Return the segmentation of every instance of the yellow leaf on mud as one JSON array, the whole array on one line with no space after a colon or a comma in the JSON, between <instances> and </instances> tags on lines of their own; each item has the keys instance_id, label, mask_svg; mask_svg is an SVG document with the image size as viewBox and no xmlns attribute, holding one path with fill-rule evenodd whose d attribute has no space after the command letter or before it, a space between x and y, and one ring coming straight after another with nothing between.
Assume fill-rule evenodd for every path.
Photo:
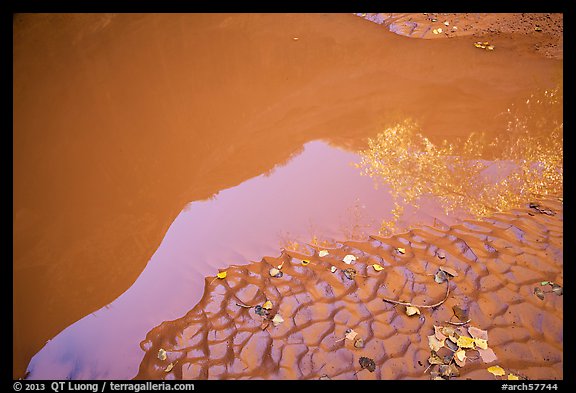
<instances>
[{"instance_id":1,"label":"yellow leaf on mud","mask_svg":"<svg viewBox=\"0 0 576 393\"><path fill-rule=\"evenodd\" d=\"M166 351L164 349L160 348L157 355L158 359L162 360L166 360L167 356Z\"/></svg>"},{"instance_id":2,"label":"yellow leaf on mud","mask_svg":"<svg viewBox=\"0 0 576 393\"><path fill-rule=\"evenodd\" d=\"M348 254L343 258L343 262L347 263L345 264L350 264L356 260L357 259L354 255Z\"/></svg>"},{"instance_id":3,"label":"yellow leaf on mud","mask_svg":"<svg viewBox=\"0 0 576 393\"><path fill-rule=\"evenodd\" d=\"M416 314L420 314L420 310L416 307L412 306L406 306L406 311L405 311L408 316L411 316Z\"/></svg>"},{"instance_id":4,"label":"yellow leaf on mud","mask_svg":"<svg viewBox=\"0 0 576 393\"><path fill-rule=\"evenodd\" d=\"M168 373L169 372L173 369L174 365L175 364L171 363L164 369L164 372Z\"/></svg>"},{"instance_id":5,"label":"yellow leaf on mud","mask_svg":"<svg viewBox=\"0 0 576 393\"><path fill-rule=\"evenodd\" d=\"M331 271L332 273L336 272L337 268L335 266L331 266L330 272Z\"/></svg>"},{"instance_id":6,"label":"yellow leaf on mud","mask_svg":"<svg viewBox=\"0 0 576 393\"><path fill-rule=\"evenodd\" d=\"M329 254L330 253L326 250L321 250L318 255L320 256L318 257L323 257Z\"/></svg>"},{"instance_id":7,"label":"yellow leaf on mud","mask_svg":"<svg viewBox=\"0 0 576 393\"><path fill-rule=\"evenodd\" d=\"M472 338L464 336L460 336L456 342L457 346L461 348L472 348L472 350L475 346L475 340Z\"/></svg>"},{"instance_id":8,"label":"yellow leaf on mud","mask_svg":"<svg viewBox=\"0 0 576 393\"><path fill-rule=\"evenodd\" d=\"M399 252L401 254L405 254L405 248L396 248L397 252Z\"/></svg>"},{"instance_id":9,"label":"yellow leaf on mud","mask_svg":"<svg viewBox=\"0 0 576 393\"><path fill-rule=\"evenodd\" d=\"M271 268L269 272L270 276L274 277L280 273L280 270L276 268Z\"/></svg>"},{"instance_id":10,"label":"yellow leaf on mud","mask_svg":"<svg viewBox=\"0 0 576 393\"><path fill-rule=\"evenodd\" d=\"M501 376L505 375L505 370L499 366L495 365L497 366L492 366L487 369L489 372L496 376Z\"/></svg>"},{"instance_id":11,"label":"yellow leaf on mud","mask_svg":"<svg viewBox=\"0 0 576 393\"><path fill-rule=\"evenodd\" d=\"M455 352L455 356L458 360L463 361L466 359L466 353L464 349L460 348Z\"/></svg>"},{"instance_id":12,"label":"yellow leaf on mud","mask_svg":"<svg viewBox=\"0 0 576 393\"><path fill-rule=\"evenodd\" d=\"M519 377L515 375L510 373L507 378L509 380L519 380Z\"/></svg>"},{"instance_id":13,"label":"yellow leaf on mud","mask_svg":"<svg viewBox=\"0 0 576 393\"><path fill-rule=\"evenodd\" d=\"M464 367L466 363L466 358L467 360L466 354L464 349L460 348L454 354L454 360L457 366L458 365L460 367Z\"/></svg>"},{"instance_id":14,"label":"yellow leaf on mud","mask_svg":"<svg viewBox=\"0 0 576 393\"><path fill-rule=\"evenodd\" d=\"M263 308L268 310L272 308L272 302L268 300L269 301L267 301L262 305L262 309Z\"/></svg>"},{"instance_id":15,"label":"yellow leaf on mud","mask_svg":"<svg viewBox=\"0 0 576 393\"><path fill-rule=\"evenodd\" d=\"M384 269L381 265L377 264L373 264L372 267L373 267L375 271L380 271Z\"/></svg>"},{"instance_id":16,"label":"yellow leaf on mud","mask_svg":"<svg viewBox=\"0 0 576 393\"><path fill-rule=\"evenodd\" d=\"M487 342L488 341L480 338L474 338L474 342L476 346L477 347L481 349L482 349L486 350L488 347Z\"/></svg>"},{"instance_id":17,"label":"yellow leaf on mud","mask_svg":"<svg viewBox=\"0 0 576 393\"><path fill-rule=\"evenodd\" d=\"M302 260L301 264L304 266L308 265L310 262L310 260L309 260L303 259L305 260Z\"/></svg>"},{"instance_id":18,"label":"yellow leaf on mud","mask_svg":"<svg viewBox=\"0 0 576 393\"><path fill-rule=\"evenodd\" d=\"M225 271L221 272L220 271L217 275L217 278L222 279L226 278L227 274L227 272Z\"/></svg>"},{"instance_id":19,"label":"yellow leaf on mud","mask_svg":"<svg viewBox=\"0 0 576 393\"><path fill-rule=\"evenodd\" d=\"M272 320L272 321L275 327L281 323L285 321L284 320L281 316L280 314L276 314Z\"/></svg>"}]
</instances>

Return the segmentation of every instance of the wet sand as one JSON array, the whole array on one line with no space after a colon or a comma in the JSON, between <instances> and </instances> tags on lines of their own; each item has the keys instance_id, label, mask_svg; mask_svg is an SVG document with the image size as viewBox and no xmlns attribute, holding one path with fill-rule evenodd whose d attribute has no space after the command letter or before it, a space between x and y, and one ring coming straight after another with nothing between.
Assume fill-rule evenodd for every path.
<instances>
[{"instance_id":1,"label":"wet sand","mask_svg":"<svg viewBox=\"0 0 576 393\"><path fill-rule=\"evenodd\" d=\"M207 277L203 299L185 317L163 323L150 331L141 345L146 352L136 379L319 379L324 376L334 379L430 379L430 373L426 373L430 351L427 336L434 334L434 325L446 325L445 321L456 321L452 307L457 306L469 310L470 322L464 327L473 326L488 331L488 344L497 356L496 361L469 360L456 379L495 379L487 367L499 365L509 373L528 379L563 379L563 297L548 293L542 301L533 292L544 280L563 284L563 204L555 198L540 202L555 213L552 217L527 207L477 221L469 221L449 228L421 227L387 238L372 236L371 241L345 242L327 250L330 254L320 257L321 248L310 247L303 254L285 250L278 258L266 258L250 265L229 267L225 278ZM383 302L384 297L417 304L435 304L445 296L445 284L435 283L433 275L441 267L453 268L457 275L449 282L450 293L446 301L438 307L422 309L421 315L407 316L402 306ZM239 305L262 305L271 300L270 316L280 314L285 321L277 325L262 326L263 318L251 309ZM356 348L351 340L342 340L347 329L354 329L364 341L364 348ZM358 360L363 356L372 358L376 365L375 372L360 371ZM269 270L282 264L283 277L271 277ZM352 280L342 272L350 266L359 274ZM347 265L342 259L349 254L356 256L356 261ZM166 350L166 359L158 359L159 350ZM376 263L385 268L378 272L371 266ZM311 261L303 267L302 260Z\"/></svg>"},{"instance_id":2,"label":"wet sand","mask_svg":"<svg viewBox=\"0 0 576 393\"><path fill-rule=\"evenodd\" d=\"M505 128L497 115L535 90L554 86L562 79L562 62L533 50L534 36L501 34L489 61L466 37L432 41L411 39L395 35L352 15L295 15L17 15L14 25L14 325L13 377L22 377L29 361L47 342L77 321L107 305L130 288L147 265L173 220L188 202L204 199L269 170L293 156L307 142L320 138L355 151L386 124L411 116L420 122L430 138L440 140L483 130L496 135ZM179 306L189 310L196 302L181 301Z\"/></svg>"}]
</instances>

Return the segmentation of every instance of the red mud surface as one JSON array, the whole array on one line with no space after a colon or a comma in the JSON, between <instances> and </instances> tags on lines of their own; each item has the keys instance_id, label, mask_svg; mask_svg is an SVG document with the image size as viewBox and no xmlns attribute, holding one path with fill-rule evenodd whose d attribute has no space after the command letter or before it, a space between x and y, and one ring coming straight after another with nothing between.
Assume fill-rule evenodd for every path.
<instances>
[{"instance_id":1,"label":"red mud surface","mask_svg":"<svg viewBox=\"0 0 576 393\"><path fill-rule=\"evenodd\" d=\"M275 175L313 141L354 154L386 126L410 117L434 143L479 132L496 137L508 129L502 115L512 108L527 111L530 96L562 86L562 15L554 14L370 14L360 17L350 14L27 14L14 16L14 254L13 377L52 379L204 378L317 379L324 375L334 379L427 379L428 337L435 325L451 318L453 304L468 306L472 325L489 332L489 343L504 370L531 379L561 379L563 362L563 297L548 293L542 301L532 291L542 280L563 284L563 215L560 194L536 200L556 214L541 214L526 205L490 218L437 227L417 226L386 239L372 233L370 240L354 240L331 231L333 246L324 258L308 245L299 253L283 250L271 233L285 229L300 215L307 226L314 204L268 213L267 234L255 239L248 226L234 230L228 242L214 237L196 243L194 253L187 256L168 234L188 207L236 192L252 178ZM382 301L382 297L429 304L442 300L445 288L430 276L441 264L459 271L449 283L452 295L439 307L409 318L400 307ZM261 316L235 303L260 304L269 299L285 321L261 330ZM469 360L458 378L493 379L483 362ZM355 281L329 267L347 268L340 259L347 254L357 255ZM219 219L190 221L200 235L212 223L227 227L225 211L218 211ZM365 348L356 348L341 337L351 327L364 338ZM345 210L350 200L327 195L316 202ZM358 372L361 355L375 359L376 370ZM280 195L315 196L305 186L279 191ZM271 278L268 269L284 262L282 278ZM474 46L475 41L488 41L496 48L491 52ZM324 229L338 225L337 214L330 214ZM449 34L432 34L440 27L459 27ZM218 270L227 270L227 278L212 280ZM168 352L166 361L157 357L160 347ZM372 263L382 264L385 270L374 272ZM541 119L533 119L526 128L537 127ZM300 170L313 175L314 165ZM446 253L446 259L437 258L437 249ZM302 267L301 257L312 261ZM542 115L557 119L556 112ZM393 250L403 246L405 255Z\"/></svg>"}]
</instances>

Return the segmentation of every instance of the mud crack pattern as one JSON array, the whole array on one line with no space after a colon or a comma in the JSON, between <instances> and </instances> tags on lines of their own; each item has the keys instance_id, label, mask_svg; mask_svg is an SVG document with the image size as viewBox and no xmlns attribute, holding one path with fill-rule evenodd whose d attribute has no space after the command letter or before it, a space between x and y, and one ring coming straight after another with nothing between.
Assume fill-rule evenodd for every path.
<instances>
[{"instance_id":1,"label":"mud crack pattern","mask_svg":"<svg viewBox=\"0 0 576 393\"><path fill-rule=\"evenodd\" d=\"M468 308L472 325L488 331L489 343L499 359L494 363L527 379L563 379L563 297L553 295L541 300L532 293L542 280L563 283L563 204L556 198L539 202L557 214L542 214L529 207L450 227L441 228L424 226L387 238L372 236L368 241L340 243L324 257L318 257L319 248L310 247L308 255L285 250L278 258L266 257L259 262L228 268L226 280L206 279L204 296L198 304L180 319L164 322L151 330L140 344L145 353L136 379L318 379L324 375L332 379L429 379L424 372L430 352L426 336L433 333L433 326L453 318L452 305ZM432 304L443 298L446 286L435 283L433 275L440 266L447 266L459 272L450 282L451 294L445 303L432 309L423 309L421 315L407 316L401 307L382 301L382 297L422 304ZM261 328L262 317L237 303L260 305L268 300L273 303L271 314L281 313L284 323ZM495 379L481 360L468 360L458 379ZM342 340L347 328L353 328L364 340L364 348L356 348L350 340ZM358 359L363 356L375 359L375 372L359 371ZM283 263L281 278L270 277L269 269ZM351 266L358 270L354 280L347 279L342 270ZM348 266L342 260L348 253L359 258ZM161 361L157 356L160 349L166 349L167 358ZM385 268L380 271L372 269L375 262ZM311 260L305 267L301 263L301 259ZM173 366L168 373L165 369L171 362ZM404 254L397 252L399 247L404 248ZM339 268L333 274L330 266Z\"/></svg>"}]
</instances>

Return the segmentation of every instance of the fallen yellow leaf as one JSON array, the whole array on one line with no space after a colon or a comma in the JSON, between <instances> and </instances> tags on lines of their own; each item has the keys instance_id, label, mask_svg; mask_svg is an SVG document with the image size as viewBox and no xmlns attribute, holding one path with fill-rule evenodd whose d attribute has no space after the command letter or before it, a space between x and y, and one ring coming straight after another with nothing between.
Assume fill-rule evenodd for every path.
<instances>
[{"instance_id":1,"label":"fallen yellow leaf","mask_svg":"<svg viewBox=\"0 0 576 393\"><path fill-rule=\"evenodd\" d=\"M280 273L280 270L276 268L271 268L269 272L270 276L274 277Z\"/></svg>"},{"instance_id":2,"label":"fallen yellow leaf","mask_svg":"<svg viewBox=\"0 0 576 393\"><path fill-rule=\"evenodd\" d=\"M164 369L164 372L168 373L169 372L173 369L174 365L175 364L171 363Z\"/></svg>"},{"instance_id":3,"label":"fallen yellow leaf","mask_svg":"<svg viewBox=\"0 0 576 393\"><path fill-rule=\"evenodd\" d=\"M267 301L262 305L262 309L263 308L268 310L272 308L272 302L268 300L269 301Z\"/></svg>"},{"instance_id":4,"label":"fallen yellow leaf","mask_svg":"<svg viewBox=\"0 0 576 393\"><path fill-rule=\"evenodd\" d=\"M301 264L304 266L308 265L310 262L310 260L309 260L303 259L305 260L302 260Z\"/></svg>"},{"instance_id":5,"label":"fallen yellow leaf","mask_svg":"<svg viewBox=\"0 0 576 393\"><path fill-rule=\"evenodd\" d=\"M217 278L222 279L226 278L227 274L227 272L225 271L221 272L220 271L217 275Z\"/></svg>"},{"instance_id":6,"label":"fallen yellow leaf","mask_svg":"<svg viewBox=\"0 0 576 393\"><path fill-rule=\"evenodd\" d=\"M272 320L272 321L275 327L276 326L281 323L285 321L284 320L281 316L280 314L276 314Z\"/></svg>"},{"instance_id":7,"label":"fallen yellow leaf","mask_svg":"<svg viewBox=\"0 0 576 393\"><path fill-rule=\"evenodd\" d=\"M483 349L487 349L488 347L487 342L488 341L480 338L474 338L474 342L477 347Z\"/></svg>"},{"instance_id":8,"label":"fallen yellow leaf","mask_svg":"<svg viewBox=\"0 0 576 393\"><path fill-rule=\"evenodd\" d=\"M400 253L403 254L405 254L405 249L403 248L399 248L395 249Z\"/></svg>"},{"instance_id":9,"label":"fallen yellow leaf","mask_svg":"<svg viewBox=\"0 0 576 393\"><path fill-rule=\"evenodd\" d=\"M472 348L472 350L475 346L475 340L472 338L464 336L459 336L456 342L457 346L461 348Z\"/></svg>"},{"instance_id":10,"label":"fallen yellow leaf","mask_svg":"<svg viewBox=\"0 0 576 393\"><path fill-rule=\"evenodd\" d=\"M373 264L372 267L373 267L375 271L380 271L384 269L381 265L377 264Z\"/></svg>"},{"instance_id":11,"label":"fallen yellow leaf","mask_svg":"<svg viewBox=\"0 0 576 393\"><path fill-rule=\"evenodd\" d=\"M487 369L487 371L488 371L494 375L497 376L501 376L505 375L505 370L499 366L492 366Z\"/></svg>"},{"instance_id":12,"label":"fallen yellow leaf","mask_svg":"<svg viewBox=\"0 0 576 393\"><path fill-rule=\"evenodd\" d=\"M406 313L409 317L410 316L417 314L420 314L420 310L416 307L412 306L406 306Z\"/></svg>"},{"instance_id":13,"label":"fallen yellow leaf","mask_svg":"<svg viewBox=\"0 0 576 393\"><path fill-rule=\"evenodd\" d=\"M162 360L166 360L167 356L166 351L164 349L160 348L157 355L158 359Z\"/></svg>"},{"instance_id":14,"label":"fallen yellow leaf","mask_svg":"<svg viewBox=\"0 0 576 393\"><path fill-rule=\"evenodd\" d=\"M326 250L321 250L318 255L320 256L318 257L323 257L329 254L330 253Z\"/></svg>"},{"instance_id":15,"label":"fallen yellow leaf","mask_svg":"<svg viewBox=\"0 0 576 393\"><path fill-rule=\"evenodd\" d=\"M456 358L460 361L464 361L465 358L466 360L466 354L464 349L460 348L455 353Z\"/></svg>"},{"instance_id":16,"label":"fallen yellow leaf","mask_svg":"<svg viewBox=\"0 0 576 393\"><path fill-rule=\"evenodd\" d=\"M519 380L519 377L515 375L510 373L507 378L509 380Z\"/></svg>"}]
</instances>

